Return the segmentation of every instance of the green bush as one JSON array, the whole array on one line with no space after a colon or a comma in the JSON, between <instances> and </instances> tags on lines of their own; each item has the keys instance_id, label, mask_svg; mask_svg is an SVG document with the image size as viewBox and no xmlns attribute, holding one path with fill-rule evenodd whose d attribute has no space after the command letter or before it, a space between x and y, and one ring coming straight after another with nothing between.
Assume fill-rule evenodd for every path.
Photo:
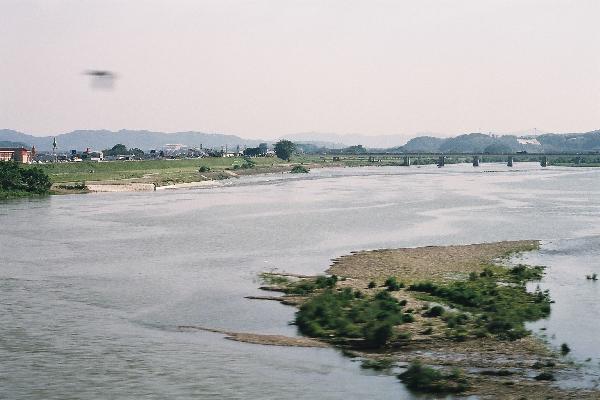
<instances>
[{"instance_id":1,"label":"green bush","mask_svg":"<svg viewBox=\"0 0 600 400\"><path fill-rule=\"evenodd\" d=\"M441 316L445 313L445 309L441 306L437 305L432 307L423 314L423 316L428 317L437 317Z\"/></svg>"},{"instance_id":2,"label":"green bush","mask_svg":"<svg viewBox=\"0 0 600 400\"><path fill-rule=\"evenodd\" d=\"M413 315L409 313L404 313L402 316L402 322L407 323L411 323L415 321L415 319Z\"/></svg>"},{"instance_id":3,"label":"green bush","mask_svg":"<svg viewBox=\"0 0 600 400\"><path fill-rule=\"evenodd\" d=\"M0 161L0 195L6 192L7 196L12 193L17 194L47 194L52 184L47 174L39 168L35 167L25 167L18 163L13 161Z\"/></svg>"},{"instance_id":4,"label":"green bush","mask_svg":"<svg viewBox=\"0 0 600 400\"><path fill-rule=\"evenodd\" d=\"M410 389L418 392L431 393L459 393L468 389L469 385L467 380L457 369L449 374L445 374L430 367L425 366L418 362L414 362L409 366L407 370L398 376L401 381Z\"/></svg>"},{"instance_id":5,"label":"green bush","mask_svg":"<svg viewBox=\"0 0 600 400\"><path fill-rule=\"evenodd\" d=\"M374 281L370 281L368 285L369 290L370 289L378 287L377 286L376 282Z\"/></svg>"},{"instance_id":6,"label":"green bush","mask_svg":"<svg viewBox=\"0 0 600 400\"><path fill-rule=\"evenodd\" d=\"M433 328L431 327L429 327L427 328L420 333L424 335L429 335L433 333Z\"/></svg>"},{"instance_id":7,"label":"green bush","mask_svg":"<svg viewBox=\"0 0 600 400\"><path fill-rule=\"evenodd\" d=\"M536 380L541 381L554 381L555 379L554 374L550 372L542 372L533 378Z\"/></svg>"},{"instance_id":8,"label":"green bush","mask_svg":"<svg viewBox=\"0 0 600 400\"><path fill-rule=\"evenodd\" d=\"M309 173L309 169L301 165L295 165L291 170L290 172L293 173Z\"/></svg>"},{"instance_id":9,"label":"green bush","mask_svg":"<svg viewBox=\"0 0 600 400\"><path fill-rule=\"evenodd\" d=\"M393 335L393 326L391 322L385 320L383 321L371 321L364 325L362 331L366 344L370 347L377 348L384 346Z\"/></svg>"},{"instance_id":10,"label":"green bush","mask_svg":"<svg viewBox=\"0 0 600 400\"><path fill-rule=\"evenodd\" d=\"M363 360L361 364L361 368L368 369L372 369L378 371L387 370L393 367L394 363L392 359L388 358L384 358L380 359L371 360L373 359L367 359Z\"/></svg>"},{"instance_id":11,"label":"green bush","mask_svg":"<svg viewBox=\"0 0 600 400\"><path fill-rule=\"evenodd\" d=\"M527 280L527 281L534 280L540 280L543 276L544 267L538 266L529 267L525 265L519 264L519 265L510 269L510 273L514 279L518 281L522 281Z\"/></svg>"},{"instance_id":12,"label":"green bush","mask_svg":"<svg viewBox=\"0 0 600 400\"><path fill-rule=\"evenodd\" d=\"M339 278L335 275L329 277L323 276L318 276L315 280L307 279L303 279L297 282L292 283L287 286L285 290L286 294L306 295L311 293L318 289L333 288L336 284Z\"/></svg>"},{"instance_id":13,"label":"green bush","mask_svg":"<svg viewBox=\"0 0 600 400\"><path fill-rule=\"evenodd\" d=\"M244 169L250 169L255 167L256 163L249 157L244 157L244 163L240 166Z\"/></svg>"},{"instance_id":14,"label":"green bush","mask_svg":"<svg viewBox=\"0 0 600 400\"><path fill-rule=\"evenodd\" d=\"M529 267L520 265L507 270L487 268L475 279L438 284L430 282L423 282L412 284L407 290L424 292L436 298L452 307L463 309L477 316L477 325L484 328L490 333L501 339L514 340L530 334L525 328L525 322L532 321L547 317L550 312L550 300L548 291L542 291L538 288L533 292L528 292L526 288L526 282L532 279L539 279L543 271L543 267ZM467 322L468 316L463 314L458 321L456 318L448 319L448 326L452 328ZM436 312L430 310L423 315L427 316L436 316Z\"/></svg>"},{"instance_id":15,"label":"green bush","mask_svg":"<svg viewBox=\"0 0 600 400\"><path fill-rule=\"evenodd\" d=\"M200 173L209 172L211 171L211 168L207 166L203 165L201 165L198 170Z\"/></svg>"},{"instance_id":16,"label":"green bush","mask_svg":"<svg viewBox=\"0 0 600 400\"><path fill-rule=\"evenodd\" d=\"M514 375L514 372L510 370L504 369L500 369L498 370L484 370L480 372L481 375L488 376L502 376L500 377Z\"/></svg>"},{"instance_id":17,"label":"green bush","mask_svg":"<svg viewBox=\"0 0 600 400\"><path fill-rule=\"evenodd\" d=\"M402 282L398 282L396 278L394 277L389 277L384 281L384 286L386 286L389 291L397 291L405 286Z\"/></svg>"},{"instance_id":18,"label":"green bush","mask_svg":"<svg viewBox=\"0 0 600 400\"><path fill-rule=\"evenodd\" d=\"M401 323L403 318L400 304L387 291L380 291L375 296L367 297L357 297L352 289L348 288L337 291L327 287L323 292L308 299L300 308L296 315L295 322L301 332L310 336L336 338L361 338L366 346L375 348L384 346L394 335L393 327Z\"/></svg>"}]
</instances>

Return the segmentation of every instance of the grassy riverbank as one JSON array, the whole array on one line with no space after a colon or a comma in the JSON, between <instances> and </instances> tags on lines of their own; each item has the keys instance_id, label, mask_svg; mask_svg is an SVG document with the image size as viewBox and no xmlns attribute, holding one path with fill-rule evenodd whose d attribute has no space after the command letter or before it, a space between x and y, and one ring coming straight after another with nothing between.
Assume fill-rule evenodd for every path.
<instances>
[{"instance_id":1,"label":"grassy riverbank","mask_svg":"<svg viewBox=\"0 0 600 400\"><path fill-rule=\"evenodd\" d=\"M323 167L395 166L404 166L404 156L400 154L368 157L364 155L346 155L334 156L323 156L313 155L293 156L290 162L273 157L262 157L252 158L250 164L242 157L210 157L199 159L165 159L159 160L92 162L38 164L37 166L49 175L54 184L53 189L55 193L80 193L86 191L65 189L73 186L89 184L129 184L133 183L150 184L159 187L187 183L222 180L242 175L289 172L296 166L302 165L309 169ZM411 156L411 164L416 165L436 164L437 158L425 156L421 157ZM471 156L454 156L445 158L447 164L471 162ZM557 159L553 164L568 166L596 166L596 164L573 164L568 160ZM490 158L482 157L482 162L505 161L502 157Z\"/></svg>"},{"instance_id":2,"label":"grassy riverbank","mask_svg":"<svg viewBox=\"0 0 600 400\"><path fill-rule=\"evenodd\" d=\"M390 369L400 365L410 365L400 377L409 388L418 392L455 393L503 398L570 398L575 392L579 398L597 398L598 392L564 391L547 383L568 366L566 361L526 329L525 323L545 317L551 312L550 293L538 291L527 292L526 283L541 279L543 267L521 265L507 266L502 263L512 254L537 249L539 245L535 240L471 245L359 252L337 259L328 271L329 277L303 278L266 274L267 288L285 292L280 301L297 305L296 324L303 334L340 347L365 359L365 367Z\"/></svg>"}]
</instances>

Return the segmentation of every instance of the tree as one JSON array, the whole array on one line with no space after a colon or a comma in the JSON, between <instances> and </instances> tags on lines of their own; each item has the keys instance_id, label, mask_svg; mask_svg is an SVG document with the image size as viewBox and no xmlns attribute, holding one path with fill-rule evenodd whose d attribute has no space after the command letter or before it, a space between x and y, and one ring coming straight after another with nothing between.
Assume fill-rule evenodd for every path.
<instances>
[{"instance_id":1,"label":"tree","mask_svg":"<svg viewBox=\"0 0 600 400\"><path fill-rule=\"evenodd\" d=\"M258 147L259 151L261 155L266 155L268 150L268 146L267 143L260 143Z\"/></svg>"},{"instance_id":2,"label":"tree","mask_svg":"<svg viewBox=\"0 0 600 400\"><path fill-rule=\"evenodd\" d=\"M0 164L0 190L4 190L8 191L13 190L22 190L24 185L20 169L17 163L13 161L2 161Z\"/></svg>"},{"instance_id":3,"label":"tree","mask_svg":"<svg viewBox=\"0 0 600 400\"><path fill-rule=\"evenodd\" d=\"M261 154L260 149L259 147L248 147L250 148L246 148L243 153L246 156L253 157L257 156Z\"/></svg>"},{"instance_id":4,"label":"tree","mask_svg":"<svg viewBox=\"0 0 600 400\"><path fill-rule=\"evenodd\" d=\"M51 186L51 182L47 174L39 168L26 168L13 161L0 161L0 192L26 192L40 194L47 193Z\"/></svg>"},{"instance_id":5,"label":"tree","mask_svg":"<svg viewBox=\"0 0 600 400\"><path fill-rule=\"evenodd\" d=\"M122 144L117 144L110 149L103 150L104 154L104 155L109 156L126 155L130 154L130 153L126 146Z\"/></svg>"},{"instance_id":6,"label":"tree","mask_svg":"<svg viewBox=\"0 0 600 400\"><path fill-rule=\"evenodd\" d=\"M130 149L129 150L130 154L132 154L137 157L143 157L144 155L144 151L138 148L132 148Z\"/></svg>"},{"instance_id":7,"label":"tree","mask_svg":"<svg viewBox=\"0 0 600 400\"><path fill-rule=\"evenodd\" d=\"M483 150L484 154L511 154L514 152L513 151L510 146L507 145L502 143L494 143L489 145Z\"/></svg>"},{"instance_id":8,"label":"tree","mask_svg":"<svg viewBox=\"0 0 600 400\"><path fill-rule=\"evenodd\" d=\"M47 193L50 188L52 184L49 177L42 169L35 167L27 169L23 169L21 172L22 179L26 186L26 191L41 194Z\"/></svg>"},{"instance_id":9,"label":"tree","mask_svg":"<svg viewBox=\"0 0 600 400\"><path fill-rule=\"evenodd\" d=\"M290 161L291 156L295 150L295 144L288 140L280 140L275 144L274 149L276 155L279 159Z\"/></svg>"},{"instance_id":10,"label":"tree","mask_svg":"<svg viewBox=\"0 0 600 400\"><path fill-rule=\"evenodd\" d=\"M363 154L367 152L367 150L361 145L358 145L354 146L350 146L344 149L343 150L344 153L349 154Z\"/></svg>"}]
</instances>

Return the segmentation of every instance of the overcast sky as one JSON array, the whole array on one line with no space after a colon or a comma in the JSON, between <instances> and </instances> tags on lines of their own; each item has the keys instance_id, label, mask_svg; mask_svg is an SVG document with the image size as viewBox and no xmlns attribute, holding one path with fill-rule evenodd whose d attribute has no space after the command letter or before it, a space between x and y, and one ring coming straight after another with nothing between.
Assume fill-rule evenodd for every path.
<instances>
[{"instance_id":1,"label":"overcast sky","mask_svg":"<svg viewBox=\"0 0 600 400\"><path fill-rule=\"evenodd\" d=\"M444 135L478 131L510 132L536 128L554 132L578 132L600 129L600 0L431 0L391 1L183 0L118 1L114 0L0 0L0 126L38 135L53 134L78 129L144 129L160 131L199 131L237 134L249 138L271 138L298 132L321 132L413 135L424 131ZM119 75L112 90L92 88L84 70L105 68Z\"/></svg>"}]
</instances>

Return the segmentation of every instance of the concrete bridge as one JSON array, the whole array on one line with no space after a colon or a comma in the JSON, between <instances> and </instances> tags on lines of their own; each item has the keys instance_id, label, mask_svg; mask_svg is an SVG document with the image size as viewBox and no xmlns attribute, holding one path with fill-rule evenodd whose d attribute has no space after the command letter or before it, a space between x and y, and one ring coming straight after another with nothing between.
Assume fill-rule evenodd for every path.
<instances>
[{"instance_id":1,"label":"concrete bridge","mask_svg":"<svg viewBox=\"0 0 600 400\"><path fill-rule=\"evenodd\" d=\"M386 160L396 160L401 161L403 166L409 166L413 164L415 160L425 159L430 160L434 160L439 167L443 167L449 159L456 159L471 160L473 167L478 167L484 158L492 158L496 163L499 158L511 168L515 162L539 162L542 167L548 166L551 157L565 157L574 158L577 164L581 163L586 156L593 156L600 157L600 154L560 153L524 153L504 154L470 153L399 153L395 154L389 153L367 153L356 155L342 155L333 157L338 160L342 157L352 157L356 159L366 159L368 156L368 162L378 162Z\"/></svg>"}]
</instances>

